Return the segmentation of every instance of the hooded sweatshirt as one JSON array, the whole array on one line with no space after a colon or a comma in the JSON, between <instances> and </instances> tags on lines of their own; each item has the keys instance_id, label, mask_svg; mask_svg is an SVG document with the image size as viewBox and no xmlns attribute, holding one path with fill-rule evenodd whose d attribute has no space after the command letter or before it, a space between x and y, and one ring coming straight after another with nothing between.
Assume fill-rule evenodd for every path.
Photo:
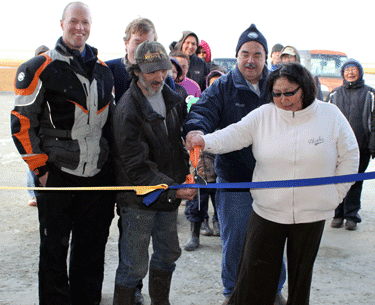
<instances>
[{"instance_id":1,"label":"hooded sweatshirt","mask_svg":"<svg viewBox=\"0 0 375 305\"><path fill-rule=\"evenodd\" d=\"M205 61L193 54L194 55L190 55L190 63L188 72L186 76L191 79L195 81L199 86L202 92L205 88L206 86L205 79L209 72L209 69ZM197 42L198 46L200 42L197 35L193 32L189 31L184 31L182 37L179 41L175 46L175 50L178 51L182 51L182 46L188 36L194 36L197 40Z\"/></svg>"}]
</instances>

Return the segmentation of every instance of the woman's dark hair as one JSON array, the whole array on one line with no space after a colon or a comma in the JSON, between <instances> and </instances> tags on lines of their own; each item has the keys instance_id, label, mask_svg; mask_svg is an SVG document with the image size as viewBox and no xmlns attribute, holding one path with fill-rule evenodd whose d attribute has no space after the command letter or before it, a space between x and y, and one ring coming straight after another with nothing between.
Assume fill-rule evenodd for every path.
<instances>
[{"instance_id":1,"label":"woman's dark hair","mask_svg":"<svg viewBox=\"0 0 375 305\"><path fill-rule=\"evenodd\" d=\"M307 107L312 104L316 97L317 91L314 79L312 75L305 67L298 63L290 63L284 64L269 74L266 81L266 99L269 101L273 101L272 95L274 83L279 79L283 77L287 78L288 82L294 83L300 86L302 90L302 103L303 109Z\"/></svg>"}]
</instances>

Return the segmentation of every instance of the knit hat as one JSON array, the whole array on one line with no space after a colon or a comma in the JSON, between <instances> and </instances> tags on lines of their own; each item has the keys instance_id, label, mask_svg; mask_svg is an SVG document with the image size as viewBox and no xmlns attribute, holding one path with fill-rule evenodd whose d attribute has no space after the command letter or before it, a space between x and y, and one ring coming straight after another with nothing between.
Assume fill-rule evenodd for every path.
<instances>
[{"instance_id":1,"label":"knit hat","mask_svg":"<svg viewBox=\"0 0 375 305\"><path fill-rule=\"evenodd\" d=\"M135 61L138 65L141 71L145 73L152 73L159 70L168 70L172 69L172 65L164 47L160 43L153 41L147 41L142 43L137 47L134 55Z\"/></svg>"},{"instance_id":2,"label":"knit hat","mask_svg":"<svg viewBox=\"0 0 375 305\"><path fill-rule=\"evenodd\" d=\"M251 24L251 26L241 34L240 38L239 38L236 50L236 58L242 45L247 42L251 41L255 41L259 43L263 46L265 50L266 56L267 58L268 51L268 47L267 42L265 38L261 32L259 32L255 25L256 24Z\"/></svg>"},{"instance_id":3,"label":"knit hat","mask_svg":"<svg viewBox=\"0 0 375 305\"><path fill-rule=\"evenodd\" d=\"M211 51L210 47L206 41L202 40L200 41L202 42L198 45L200 46L204 49L206 53L206 58L205 60L207 63L211 62Z\"/></svg>"},{"instance_id":4,"label":"knit hat","mask_svg":"<svg viewBox=\"0 0 375 305\"><path fill-rule=\"evenodd\" d=\"M341 73L342 77L344 80L345 82L344 74L344 70L349 67L352 66L354 66L358 68L359 70L359 76L358 81L361 81L363 78L364 73L362 65L356 60L354 59L348 59L343 65L341 69Z\"/></svg>"},{"instance_id":5,"label":"knit hat","mask_svg":"<svg viewBox=\"0 0 375 305\"><path fill-rule=\"evenodd\" d=\"M274 45L271 51L271 56L273 52L281 52L281 51L284 47L284 46L278 43Z\"/></svg>"}]
</instances>

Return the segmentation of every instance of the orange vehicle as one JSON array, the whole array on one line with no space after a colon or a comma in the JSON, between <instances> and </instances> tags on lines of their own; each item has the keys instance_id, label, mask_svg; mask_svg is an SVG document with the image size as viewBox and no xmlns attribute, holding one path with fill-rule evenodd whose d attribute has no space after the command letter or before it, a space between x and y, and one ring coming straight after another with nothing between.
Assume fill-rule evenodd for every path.
<instances>
[{"instance_id":1,"label":"orange vehicle","mask_svg":"<svg viewBox=\"0 0 375 305\"><path fill-rule=\"evenodd\" d=\"M340 86L344 83L341 74L341 67L348 59L347 55L343 52L326 50L301 50L299 52L301 59L301 64L305 66L314 76L318 76L320 82L323 95L325 99L329 93L335 88Z\"/></svg>"}]
</instances>

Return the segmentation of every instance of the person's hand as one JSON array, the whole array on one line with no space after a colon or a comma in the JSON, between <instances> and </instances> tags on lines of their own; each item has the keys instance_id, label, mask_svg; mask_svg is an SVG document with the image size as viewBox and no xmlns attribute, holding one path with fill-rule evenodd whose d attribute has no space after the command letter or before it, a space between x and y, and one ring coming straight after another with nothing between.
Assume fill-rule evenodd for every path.
<instances>
[{"instance_id":1,"label":"person's hand","mask_svg":"<svg viewBox=\"0 0 375 305\"><path fill-rule=\"evenodd\" d=\"M41 186L45 187L47 182L48 176L48 172L46 172L46 174L40 177L39 176L39 181L41 185Z\"/></svg>"},{"instance_id":2,"label":"person's hand","mask_svg":"<svg viewBox=\"0 0 375 305\"><path fill-rule=\"evenodd\" d=\"M197 193L197 189L193 188L181 188L183 189L178 189L176 193L176 198L179 198L185 200L193 200L193 199ZM182 183L185 184L186 184L186 182Z\"/></svg>"},{"instance_id":3,"label":"person's hand","mask_svg":"<svg viewBox=\"0 0 375 305\"><path fill-rule=\"evenodd\" d=\"M189 132L186 137L186 141L185 145L187 150L189 151L193 149L194 149L195 146L200 146L202 150L204 149L205 145L205 143L202 137L201 136L205 134L203 132L198 130L194 130Z\"/></svg>"}]
</instances>

